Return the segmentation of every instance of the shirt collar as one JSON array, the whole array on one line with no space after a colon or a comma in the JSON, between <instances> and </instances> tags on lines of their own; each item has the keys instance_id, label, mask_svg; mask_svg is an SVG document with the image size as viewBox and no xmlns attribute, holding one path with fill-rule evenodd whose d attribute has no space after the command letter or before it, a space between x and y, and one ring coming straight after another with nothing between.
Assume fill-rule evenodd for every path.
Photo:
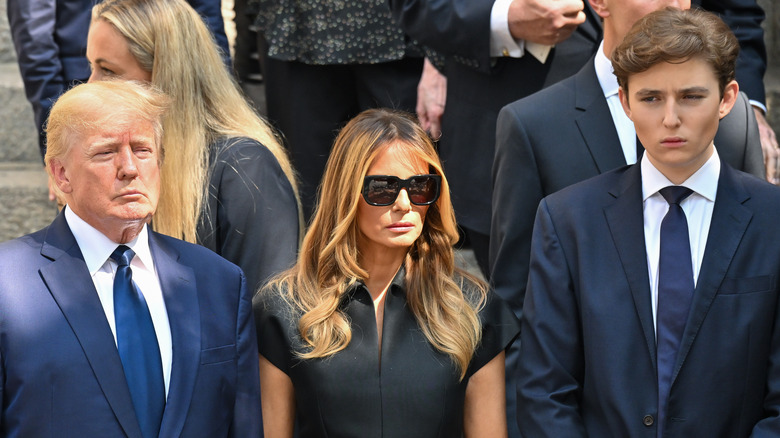
<instances>
[{"instance_id":1,"label":"shirt collar","mask_svg":"<svg viewBox=\"0 0 780 438\"><path fill-rule=\"evenodd\" d=\"M619 87L616 76L614 75L611 61L605 56L603 49L603 41L602 41L595 55L594 63L597 77L600 85L605 97L608 98L614 95L617 95Z\"/></svg>"},{"instance_id":2,"label":"shirt collar","mask_svg":"<svg viewBox=\"0 0 780 438\"><path fill-rule=\"evenodd\" d=\"M405 296L406 288L406 282L405 267L403 263L392 280L386 297L386 301L390 296L398 294ZM370 294L367 289L364 282L361 280L357 280L350 288L349 292L343 297L348 300L356 299L356 292L361 291L365 291L365 295L370 299Z\"/></svg>"},{"instance_id":3,"label":"shirt collar","mask_svg":"<svg viewBox=\"0 0 780 438\"><path fill-rule=\"evenodd\" d=\"M694 192L712 202L716 201L715 200L721 164L718 156L717 149L713 146L713 152L710 158L692 175L680 185L689 188ZM647 153L642 155L641 166L643 202L663 188L674 184L665 177L650 161L647 157Z\"/></svg>"},{"instance_id":4,"label":"shirt collar","mask_svg":"<svg viewBox=\"0 0 780 438\"><path fill-rule=\"evenodd\" d=\"M64 214L68 225L81 251L90 274L93 275L102 267L119 244L112 241L81 218L66 205ZM154 272L154 267L148 240L147 226L145 224L137 237L133 240L124 244L133 250L136 255L131 264L141 267Z\"/></svg>"}]
</instances>

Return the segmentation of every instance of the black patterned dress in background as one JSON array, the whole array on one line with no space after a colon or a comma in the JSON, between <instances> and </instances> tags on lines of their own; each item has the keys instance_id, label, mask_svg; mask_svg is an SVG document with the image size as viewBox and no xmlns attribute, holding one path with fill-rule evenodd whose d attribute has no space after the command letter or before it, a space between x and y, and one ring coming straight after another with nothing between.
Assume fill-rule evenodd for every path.
<instances>
[{"instance_id":1,"label":"black patterned dress in background","mask_svg":"<svg viewBox=\"0 0 780 438\"><path fill-rule=\"evenodd\" d=\"M392 20L386 0L258 0L257 24L260 37L265 39L268 51L260 54L265 60L263 69L269 119L282 133L301 182L301 195L305 217L311 217L318 185L337 131L351 118L367 108L386 107L414 112L416 101L416 89L422 69L422 52Z\"/></svg>"}]
</instances>

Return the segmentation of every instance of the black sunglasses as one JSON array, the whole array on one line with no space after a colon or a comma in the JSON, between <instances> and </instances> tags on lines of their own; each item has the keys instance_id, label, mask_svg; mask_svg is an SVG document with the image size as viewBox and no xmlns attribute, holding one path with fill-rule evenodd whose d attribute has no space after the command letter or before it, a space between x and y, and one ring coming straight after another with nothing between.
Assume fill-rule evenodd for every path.
<instances>
[{"instance_id":1,"label":"black sunglasses","mask_svg":"<svg viewBox=\"0 0 780 438\"><path fill-rule=\"evenodd\" d=\"M364 199L369 205L378 206L387 206L393 204L402 189L406 189L408 197L411 203L417 205L429 205L434 203L438 198L440 193L441 179L441 175L428 174L411 176L407 179L401 179L395 176L379 175L371 175L365 177L363 186L362 195Z\"/></svg>"}]
</instances>

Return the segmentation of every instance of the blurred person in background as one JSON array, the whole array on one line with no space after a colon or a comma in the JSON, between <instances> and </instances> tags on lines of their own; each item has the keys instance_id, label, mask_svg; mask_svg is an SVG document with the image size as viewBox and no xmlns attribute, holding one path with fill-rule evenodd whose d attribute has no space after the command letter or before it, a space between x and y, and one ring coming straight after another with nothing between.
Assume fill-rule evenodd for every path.
<instances>
[{"instance_id":1,"label":"blurred person in background","mask_svg":"<svg viewBox=\"0 0 780 438\"><path fill-rule=\"evenodd\" d=\"M172 108L164 120L166 157L163 167L161 200L153 224L156 231L206 246L241 267L246 274L250 289L255 290L273 275L291 266L295 259L301 226L301 219L294 172L275 132L249 105L220 57L220 52L200 16L183 0L108 0L94 6L88 41L87 54L92 70L91 81L112 77L150 82L172 98Z\"/></svg>"}]
</instances>

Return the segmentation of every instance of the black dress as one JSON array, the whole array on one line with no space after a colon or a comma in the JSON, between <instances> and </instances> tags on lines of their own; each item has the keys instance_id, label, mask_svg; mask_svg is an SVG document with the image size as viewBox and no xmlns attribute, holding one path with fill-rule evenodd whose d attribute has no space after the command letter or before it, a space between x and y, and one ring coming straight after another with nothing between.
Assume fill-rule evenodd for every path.
<instances>
[{"instance_id":1,"label":"black dress","mask_svg":"<svg viewBox=\"0 0 780 438\"><path fill-rule=\"evenodd\" d=\"M256 290L272 276L291 266L296 260L298 240L298 210L293 189L275 157L265 146L250 138L225 138L210 145L209 192L197 231L198 243L212 250L240 267L245 273L249 290Z\"/></svg>"},{"instance_id":2,"label":"black dress","mask_svg":"<svg viewBox=\"0 0 780 438\"><path fill-rule=\"evenodd\" d=\"M483 325L483 338L469 366L466 377L460 382L458 370L449 356L438 351L428 342L406 305L403 268L394 279L385 299L381 359L379 353L373 301L367 289L360 282L345 296L342 307L351 321L352 339L345 350L325 359L301 360L292 353L302 346L297 326L300 315L278 294L264 293L255 297L254 310L258 333L259 353L291 378L295 391L297 423L301 437L384 437L445 437L449 438L462 436L465 390L470 377L509 345L519 332L519 325L514 315L500 298L492 295L479 315Z\"/></svg>"}]
</instances>

